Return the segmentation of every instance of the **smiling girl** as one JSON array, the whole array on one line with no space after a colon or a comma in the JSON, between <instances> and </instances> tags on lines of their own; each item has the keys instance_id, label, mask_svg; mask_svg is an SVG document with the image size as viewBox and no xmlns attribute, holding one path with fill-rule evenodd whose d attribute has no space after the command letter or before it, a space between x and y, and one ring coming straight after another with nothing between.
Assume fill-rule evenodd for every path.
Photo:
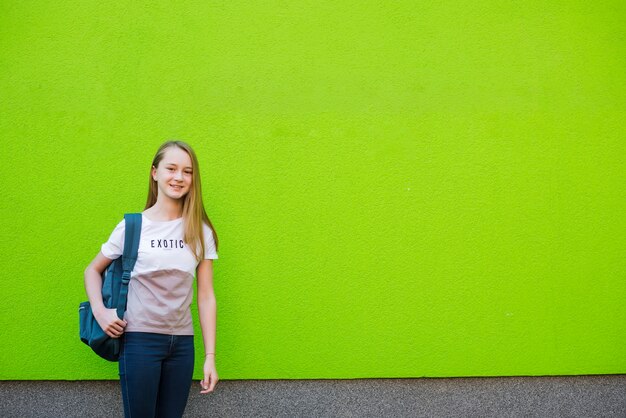
<instances>
[{"instance_id":1,"label":"smiling girl","mask_svg":"<svg viewBox=\"0 0 626 418\"><path fill-rule=\"evenodd\" d=\"M104 331L112 338L121 338L119 370L125 417L182 417L186 405L192 380L194 361L194 332L190 308L193 296L194 272L197 280L197 304L205 352L201 393L212 392L218 380L215 364L216 300L213 287L213 259L217 259L218 238L203 206L198 160L192 148L183 141L167 141L160 146L153 160L150 172L148 199L142 215L141 236L137 259L129 284L127 308L123 320L118 318L115 309L104 308L101 293L102 282L101 275L111 262L122 255L124 247L125 219L118 223L98 254L85 271L85 286L96 320Z\"/></svg>"}]
</instances>

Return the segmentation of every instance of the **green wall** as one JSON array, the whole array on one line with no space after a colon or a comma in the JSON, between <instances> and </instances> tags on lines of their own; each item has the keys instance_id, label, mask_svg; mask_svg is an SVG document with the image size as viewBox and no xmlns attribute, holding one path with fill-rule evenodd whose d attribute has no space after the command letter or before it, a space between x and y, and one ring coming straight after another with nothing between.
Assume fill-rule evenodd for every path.
<instances>
[{"instance_id":1,"label":"green wall","mask_svg":"<svg viewBox=\"0 0 626 418\"><path fill-rule=\"evenodd\" d=\"M3 166L0 289L3 301L0 379L117 379L117 365L98 358L78 340L78 303L84 299L83 271L124 213L144 209L150 161L160 142L174 137L192 143L200 157L205 203L221 240L220 257L214 266L218 305L217 368L222 379L539 375L626 373L626 199L625 163L626 147L626 2L469 1L151 2L50 1L0 3L0 122ZM197 354L203 353L197 325Z\"/></svg>"}]
</instances>

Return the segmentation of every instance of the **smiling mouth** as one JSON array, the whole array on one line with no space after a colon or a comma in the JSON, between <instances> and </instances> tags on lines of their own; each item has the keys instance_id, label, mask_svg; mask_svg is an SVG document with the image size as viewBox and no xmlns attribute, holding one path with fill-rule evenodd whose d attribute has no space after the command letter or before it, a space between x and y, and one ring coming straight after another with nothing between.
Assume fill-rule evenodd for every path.
<instances>
[{"instance_id":1,"label":"smiling mouth","mask_svg":"<svg viewBox=\"0 0 626 418\"><path fill-rule=\"evenodd\" d=\"M169 186L176 190L182 190L182 186L179 186L171 185Z\"/></svg>"}]
</instances>

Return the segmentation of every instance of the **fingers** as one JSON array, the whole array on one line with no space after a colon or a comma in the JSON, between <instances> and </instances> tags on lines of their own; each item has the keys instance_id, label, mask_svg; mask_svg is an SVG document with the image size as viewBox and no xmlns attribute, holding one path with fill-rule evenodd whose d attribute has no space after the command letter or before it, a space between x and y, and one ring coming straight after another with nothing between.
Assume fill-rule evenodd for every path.
<instances>
[{"instance_id":1,"label":"fingers","mask_svg":"<svg viewBox=\"0 0 626 418\"><path fill-rule=\"evenodd\" d=\"M127 322L125 320L121 319L116 314L111 316L111 324L114 324L122 328L124 328L127 324ZM114 311L116 310L112 309L113 312L116 312Z\"/></svg>"},{"instance_id":2,"label":"fingers","mask_svg":"<svg viewBox=\"0 0 626 418\"><path fill-rule=\"evenodd\" d=\"M109 325L106 330L107 334L113 338L117 338L121 336L122 335L127 324L128 323L124 320L120 319L116 316L115 315L115 320L112 321Z\"/></svg>"},{"instance_id":3,"label":"fingers","mask_svg":"<svg viewBox=\"0 0 626 418\"><path fill-rule=\"evenodd\" d=\"M109 325L105 331L111 338L118 338L123 334L125 326L126 326L126 321L123 321L119 319L115 321L109 324Z\"/></svg>"},{"instance_id":4,"label":"fingers","mask_svg":"<svg viewBox=\"0 0 626 418\"><path fill-rule=\"evenodd\" d=\"M112 323L110 323L108 327L107 326L106 331L109 331L115 334L119 334L123 332L124 330L124 326L117 324L119 323L114 322Z\"/></svg>"},{"instance_id":5,"label":"fingers","mask_svg":"<svg viewBox=\"0 0 626 418\"><path fill-rule=\"evenodd\" d=\"M106 330L105 333L112 338L119 338L123 333L123 329L122 331L110 330Z\"/></svg>"},{"instance_id":6,"label":"fingers","mask_svg":"<svg viewBox=\"0 0 626 418\"><path fill-rule=\"evenodd\" d=\"M201 393L206 393L210 392L209 384L208 381L208 377L205 375L204 379L200 382L201 385L204 390L201 390L200 394Z\"/></svg>"},{"instance_id":7,"label":"fingers","mask_svg":"<svg viewBox=\"0 0 626 418\"><path fill-rule=\"evenodd\" d=\"M113 332L122 332L124 328L124 327L120 325L117 323L111 323L107 329Z\"/></svg>"},{"instance_id":8,"label":"fingers","mask_svg":"<svg viewBox=\"0 0 626 418\"><path fill-rule=\"evenodd\" d=\"M211 375L205 375L205 377L200 383L201 387L205 390L201 390L200 393L204 394L205 393L213 392L217 382L217 376L213 374L209 374Z\"/></svg>"},{"instance_id":9,"label":"fingers","mask_svg":"<svg viewBox=\"0 0 626 418\"><path fill-rule=\"evenodd\" d=\"M112 308L105 310L101 316L97 318L97 320L102 329L109 337L114 338L118 338L122 335L127 324L127 321L121 319L117 316L116 309Z\"/></svg>"}]
</instances>

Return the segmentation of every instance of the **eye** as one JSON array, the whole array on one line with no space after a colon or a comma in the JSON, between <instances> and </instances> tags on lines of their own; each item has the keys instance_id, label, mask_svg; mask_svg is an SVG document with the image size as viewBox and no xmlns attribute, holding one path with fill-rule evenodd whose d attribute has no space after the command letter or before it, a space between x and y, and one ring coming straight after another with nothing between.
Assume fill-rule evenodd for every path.
<instances>
[{"instance_id":1,"label":"eye","mask_svg":"<svg viewBox=\"0 0 626 418\"><path fill-rule=\"evenodd\" d=\"M167 170L171 171L174 170L172 167L168 167Z\"/></svg>"}]
</instances>

